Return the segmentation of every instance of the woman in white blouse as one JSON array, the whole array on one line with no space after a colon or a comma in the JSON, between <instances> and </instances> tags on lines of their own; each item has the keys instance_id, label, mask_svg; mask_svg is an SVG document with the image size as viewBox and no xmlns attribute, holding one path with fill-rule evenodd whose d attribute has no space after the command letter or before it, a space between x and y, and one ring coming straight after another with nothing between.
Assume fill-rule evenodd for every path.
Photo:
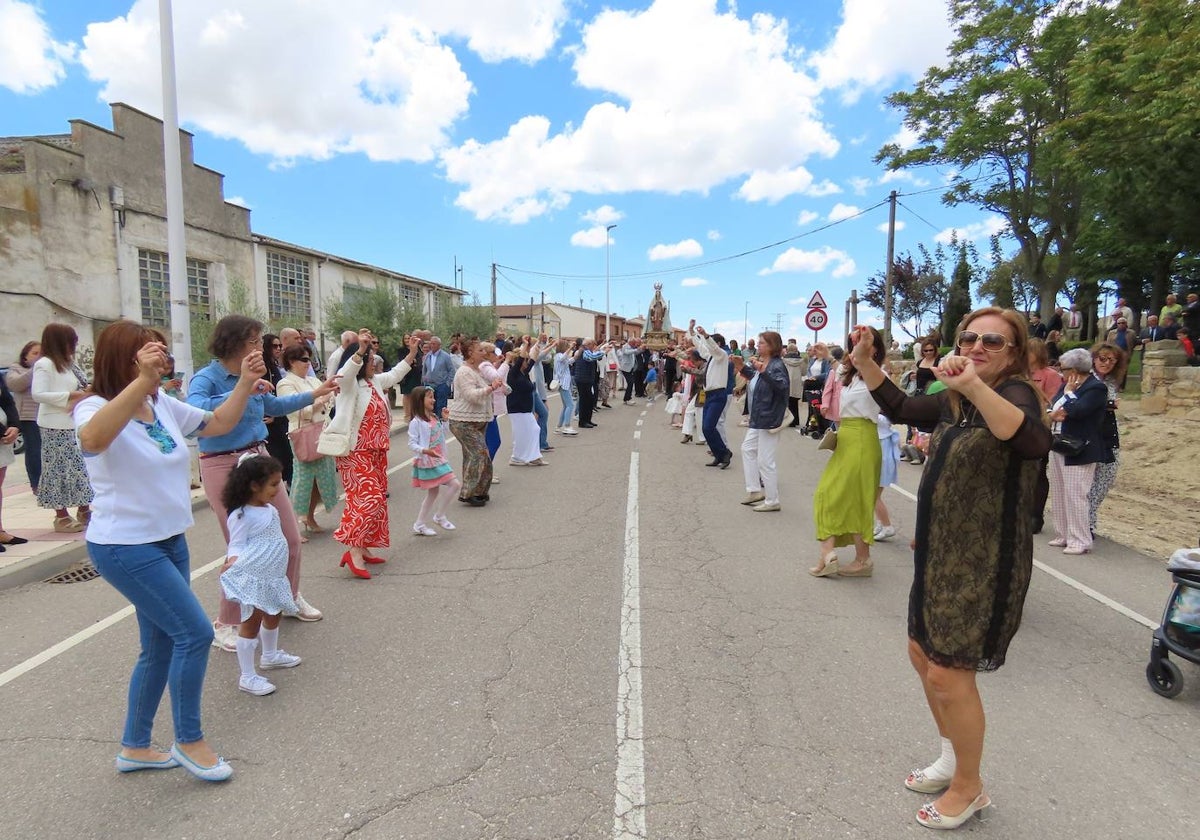
<instances>
[{"instance_id":1,"label":"woman in white blouse","mask_svg":"<svg viewBox=\"0 0 1200 840\"><path fill-rule=\"evenodd\" d=\"M333 457L323 455L315 460L306 462L296 456L293 460L293 475L290 492L293 509L303 529L309 533L325 532L314 519L318 503L323 503L326 512L332 511L339 494L337 474ZM276 387L276 395L282 396L313 391L323 383L312 371L310 349L302 343L286 349L282 355L284 375ZM310 425L323 426L332 395L327 394L314 400L313 404L288 415L289 434Z\"/></svg>"},{"instance_id":2,"label":"woman in white blouse","mask_svg":"<svg viewBox=\"0 0 1200 840\"><path fill-rule=\"evenodd\" d=\"M31 395L39 405L37 420L42 439L42 476L38 486L37 497L39 506L55 510L54 531L62 533L76 533L86 528L91 516L90 508L93 492L75 438L75 422L72 413L78 402L87 396L88 382L74 362L78 338L74 329L68 324L52 323L45 326L41 339L42 355L33 365ZM72 518L67 510L72 507L77 508L77 518Z\"/></svg>"},{"instance_id":3,"label":"woman in white blouse","mask_svg":"<svg viewBox=\"0 0 1200 840\"><path fill-rule=\"evenodd\" d=\"M810 570L810 574L819 577L838 575L856 577L869 577L873 570L869 546L873 542L875 505L881 470L882 456L877 423L879 408L847 353L839 372L840 414L836 447L820 478L813 500L817 537L821 544L821 555L818 565ZM873 343L872 356L879 365L886 358L886 347L881 333L869 327ZM839 568L836 546L855 545L855 560L852 565Z\"/></svg>"}]
</instances>

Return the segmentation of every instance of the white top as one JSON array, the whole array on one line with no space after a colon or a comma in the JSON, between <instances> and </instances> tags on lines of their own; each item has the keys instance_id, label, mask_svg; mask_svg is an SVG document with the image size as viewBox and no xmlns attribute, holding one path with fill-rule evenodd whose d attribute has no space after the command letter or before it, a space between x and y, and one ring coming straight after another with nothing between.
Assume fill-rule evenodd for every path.
<instances>
[{"instance_id":1,"label":"white top","mask_svg":"<svg viewBox=\"0 0 1200 840\"><path fill-rule=\"evenodd\" d=\"M326 379L330 379L337 374L344 352L344 348L340 346L334 349L328 358L326 363L325 374Z\"/></svg>"},{"instance_id":2,"label":"white top","mask_svg":"<svg viewBox=\"0 0 1200 840\"><path fill-rule=\"evenodd\" d=\"M229 513L227 517L227 525L229 536L227 556L240 556L245 553L249 536L271 520L273 508L269 505L261 506L249 504Z\"/></svg>"},{"instance_id":3,"label":"white top","mask_svg":"<svg viewBox=\"0 0 1200 840\"><path fill-rule=\"evenodd\" d=\"M726 389L728 385L729 372L728 367L729 353L724 350L709 336L700 337L693 334L695 347L702 357L710 361L706 371L704 390Z\"/></svg>"},{"instance_id":4,"label":"white top","mask_svg":"<svg viewBox=\"0 0 1200 840\"><path fill-rule=\"evenodd\" d=\"M320 379L313 375L301 377L289 370L276 386L276 395L281 397L313 391L322 384ZM324 423L327 416L327 406L317 407L315 403L287 415L290 430L295 430L310 423Z\"/></svg>"},{"instance_id":5,"label":"white top","mask_svg":"<svg viewBox=\"0 0 1200 840\"><path fill-rule=\"evenodd\" d=\"M189 451L185 441L200 431L211 417L211 413L171 398L160 391L152 410L163 430L175 444L172 452L164 453L160 444L150 434L150 425L132 418L103 453L84 453L84 461L95 497L91 507L93 512L87 533L87 541L104 545L139 545L166 539L183 533L194 524L189 487L190 478ZM75 411L75 420L80 430L108 402L103 397L91 396L79 402Z\"/></svg>"},{"instance_id":6,"label":"white top","mask_svg":"<svg viewBox=\"0 0 1200 840\"><path fill-rule=\"evenodd\" d=\"M840 420L845 420L851 418L861 418L877 422L879 411L879 407L870 393L869 389L864 381L856 375L849 386L841 386L840 399Z\"/></svg>"},{"instance_id":7,"label":"white top","mask_svg":"<svg viewBox=\"0 0 1200 840\"><path fill-rule=\"evenodd\" d=\"M411 371L407 356L389 371L375 374L369 382L358 379L357 375L364 361L357 357L348 360L340 381L340 390L335 401L335 415L326 428L328 432L349 435L352 450L357 446L358 434L367 407L370 401L370 393L372 386L387 403L386 390L395 386Z\"/></svg>"},{"instance_id":8,"label":"white top","mask_svg":"<svg viewBox=\"0 0 1200 840\"><path fill-rule=\"evenodd\" d=\"M31 397L40 404L36 421L41 428L62 429L75 429L75 423L68 408L70 393L82 390L80 382L70 368L63 372L57 370L53 361L45 356L35 362L32 370Z\"/></svg>"}]
</instances>

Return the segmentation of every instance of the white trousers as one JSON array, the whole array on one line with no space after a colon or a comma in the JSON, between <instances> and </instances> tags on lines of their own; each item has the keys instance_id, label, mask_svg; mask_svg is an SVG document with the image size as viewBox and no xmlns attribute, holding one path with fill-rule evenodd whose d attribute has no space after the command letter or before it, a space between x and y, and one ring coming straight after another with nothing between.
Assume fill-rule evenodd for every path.
<instances>
[{"instance_id":1,"label":"white trousers","mask_svg":"<svg viewBox=\"0 0 1200 840\"><path fill-rule=\"evenodd\" d=\"M1089 523L1089 503L1088 498L1093 482L1096 464L1092 463L1067 467L1063 454L1051 451L1049 459L1049 483L1052 500L1053 521L1057 537L1065 540L1068 547L1090 549L1092 542Z\"/></svg>"},{"instance_id":2,"label":"white trousers","mask_svg":"<svg viewBox=\"0 0 1200 840\"><path fill-rule=\"evenodd\" d=\"M541 455L539 440L539 429L535 415L531 413L509 413L513 437L512 459L528 462L539 459Z\"/></svg>"},{"instance_id":3,"label":"white trousers","mask_svg":"<svg viewBox=\"0 0 1200 840\"><path fill-rule=\"evenodd\" d=\"M761 489L765 494L764 502L770 504L779 503L776 461L776 452L780 435L770 433L766 430L748 429L741 447L747 492L757 492Z\"/></svg>"},{"instance_id":4,"label":"white trousers","mask_svg":"<svg viewBox=\"0 0 1200 840\"><path fill-rule=\"evenodd\" d=\"M695 436L697 409L694 401L688 401L684 415L682 435L691 435Z\"/></svg>"}]
</instances>

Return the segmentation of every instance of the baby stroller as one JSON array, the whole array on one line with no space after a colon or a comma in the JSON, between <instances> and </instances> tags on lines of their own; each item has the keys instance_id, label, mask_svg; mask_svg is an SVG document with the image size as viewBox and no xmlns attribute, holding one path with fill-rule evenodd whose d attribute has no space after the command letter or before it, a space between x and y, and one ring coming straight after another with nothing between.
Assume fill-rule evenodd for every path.
<instances>
[{"instance_id":1,"label":"baby stroller","mask_svg":"<svg viewBox=\"0 0 1200 840\"><path fill-rule=\"evenodd\" d=\"M820 412L823 389L817 379L806 379L803 384L802 399L807 407L807 417L800 433L820 440L831 423Z\"/></svg>"},{"instance_id":2,"label":"baby stroller","mask_svg":"<svg viewBox=\"0 0 1200 840\"><path fill-rule=\"evenodd\" d=\"M1168 657L1170 653L1195 664L1200 664L1200 549L1181 549L1173 554L1167 565L1175 583L1168 598L1160 626L1153 633L1150 658L1145 674L1152 690L1165 698L1173 698L1183 690L1183 679L1180 670Z\"/></svg>"}]
</instances>

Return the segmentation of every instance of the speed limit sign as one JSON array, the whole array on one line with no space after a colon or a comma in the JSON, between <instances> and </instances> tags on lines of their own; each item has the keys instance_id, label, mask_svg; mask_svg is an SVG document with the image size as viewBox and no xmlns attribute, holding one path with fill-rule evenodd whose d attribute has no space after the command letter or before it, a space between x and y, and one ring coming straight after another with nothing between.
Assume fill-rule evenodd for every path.
<instances>
[{"instance_id":1,"label":"speed limit sign","mask_svg":"<svg viewBox=\"0 0 1200 840\"><path fill-rule=\"evenodd\" d=\"M822 309L813 308L808 311L805 317L805 323L807 327L815 331L823 329L828 323L828 317L825 311Z\"/></svg>"}]
</instances>

